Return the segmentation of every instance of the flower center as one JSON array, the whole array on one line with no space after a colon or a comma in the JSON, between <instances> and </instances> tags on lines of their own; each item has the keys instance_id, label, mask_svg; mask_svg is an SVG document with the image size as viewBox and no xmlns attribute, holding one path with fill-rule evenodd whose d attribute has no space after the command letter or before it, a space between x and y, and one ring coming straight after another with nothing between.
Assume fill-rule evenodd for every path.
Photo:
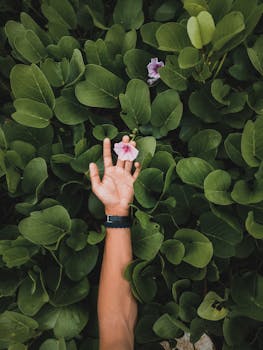
<instances>
[{"instance_id":1,"label":"flower center","mask_svg":"<svg viewBox=\"0 0 263 350\"><path fill-rule=\"evenodd\" d=\"M163 65L159 64L156 64L154 68L154 71L157 75L158 73L158 69Z\"/></svg>"},{"instance_id":2,"label":"flower center","mask_svg":"<svg viewBox=\"0 0 263 350\"><path fill-rule=\"evenodd\" d=\"M130 149L128 145L124 145L123 148L123 149L125 153L129 152Z\"/></svg>"}]
</instances>

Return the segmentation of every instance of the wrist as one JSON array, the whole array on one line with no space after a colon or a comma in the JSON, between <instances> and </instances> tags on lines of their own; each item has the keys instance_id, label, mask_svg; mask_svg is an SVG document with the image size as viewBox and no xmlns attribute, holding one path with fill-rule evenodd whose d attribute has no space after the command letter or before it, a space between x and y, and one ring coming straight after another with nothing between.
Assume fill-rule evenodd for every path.
<instances>
[{"instance_id":1,"label":"wrist","mask_svg":"<svg viewBox=\"0 0 263 350\"><path fill-rule=\"evenodd\" d=\"M110 207L105 207L105 215L120 216L129 216L129 211L130 213L129 207L116 207L112 206Z\"/></svg>"}]
</instances>

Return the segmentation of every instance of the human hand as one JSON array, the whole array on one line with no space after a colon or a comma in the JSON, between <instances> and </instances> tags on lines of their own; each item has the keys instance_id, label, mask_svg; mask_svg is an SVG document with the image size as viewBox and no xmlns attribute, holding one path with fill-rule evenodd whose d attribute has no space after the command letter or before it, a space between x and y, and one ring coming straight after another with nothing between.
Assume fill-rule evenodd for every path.
<instances>
[{"instance_id":1,"label":"human hand","mask_svg":"<svg viewBox=\"0 0 263 350\"><path fill-rule=\"evenodd\" d=\"M132 175L131 172L133 161L123 161L118 158L116 165L113 167L111 151L111 142L109 138L104 138L103 143L104 175L102 181L100 180L98 168L95 163L90 163L89 167L92 190L97 197L101 200L105 207L105 214L108 215L129 216L129 203L132 203L134 194L133 184L140 172L140 164L135 161L135 170ZM129 143L129 136L125 135L122 139L122 142ZM135 147L137 142L130 140L130 144Z\"/></svg>"}]
</instances>

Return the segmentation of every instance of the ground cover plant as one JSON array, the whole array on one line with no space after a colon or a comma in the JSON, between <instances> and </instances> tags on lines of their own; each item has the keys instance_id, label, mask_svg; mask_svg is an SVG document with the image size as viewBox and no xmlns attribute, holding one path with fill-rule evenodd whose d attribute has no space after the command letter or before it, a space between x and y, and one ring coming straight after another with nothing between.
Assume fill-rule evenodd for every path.
<instances>
[{"instance_id":1,"label":"ground cover plant","mask_svg":"<svg viewBox=\"0 0 263 350\"><path fill-rule=\"evenodd\" d=\"M178 337L190 332L193 343L204 333L210 336L218 350L254 350L263 348L263 244L263 20L263 2L258 0L166 0L119 0L115 1L85 0L2 0L0 6L0 97L0 186L1 190L0 263L0 349L19 350L27 349L98 350L98 331L96 315L96 298L105 231L103 205L91 192L88 168L90 162L96 162L103 175L102 140L107 136L115 143L128 133L137 143L142 170L135 184L135 200L130 210L133 217L132 236L134 260L124 271L139 305L139 316L135 333L136 349L161 349L160 341L168 340L173 347Z\"/></svg>"}]
</instances>

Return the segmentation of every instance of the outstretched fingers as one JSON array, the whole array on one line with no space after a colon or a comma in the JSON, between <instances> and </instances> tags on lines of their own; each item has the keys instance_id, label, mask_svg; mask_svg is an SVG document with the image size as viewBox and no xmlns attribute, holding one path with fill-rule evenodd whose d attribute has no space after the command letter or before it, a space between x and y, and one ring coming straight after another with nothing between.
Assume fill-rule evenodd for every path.
<instances>
[{"instance_id":1,"label":"outstretched fingers","mask_svg":"<svg viewBox=\"0 0 263 350\"><path fill-rule=\"evenodd\" d=\"M126 160L125 163L124 167L126 171L131 172L132 167L133 163L133 161ZM130 141L130 144L134 147L136 147L136 142L134 141Z\"/></svg>"},{"instance_id":2,"label":"outstretched fingers","mask_svg":"<svg viewBox=\"0 0 263 350\"><path fill-rule=\"evenodd\" d=\"M118 158L116 164L116 166L123 168L124 168L125 164L125 161ZM124 135L122 138L122 142L127 143L129 142L129 137L128 135Z\"/></svg>"},{"instance_id":3,"label":"outstretched fingers","mask_svg":"<svg viewBox=\"0 0 263 350\"><path fill-rule=\"evenodd\" d=\"M96 188L101 184L101 180L100 180L98 168L96 164L94 163L90 163L89 166L90 174L90 178L92 189L96 191Z\"/></svg>"},{"instance_id":4,"label":"outstretched fingers","mask_svg":"<svg viewBox=\"0 0 263 350\"><path fill-rule=\"evenodd\" d=\"M105 138L103 142L103 153L104 167L104 171L108 170L107 169L107 168L112 166L112 161L111 146L111 142L109 138Z\"/></svg>"},{"instance_id":5,"label":"outstretched fingers","mask_svg":"<svg viewBox=\"0 0 263 350\"><path fill-rule=\"evenodd\" d=\"M132 176L134 180L136 180L141 170L141 164L139 162L135 162L135 164L134 164L136 169L135 170Z\"/></svg>"}]
</instances>

